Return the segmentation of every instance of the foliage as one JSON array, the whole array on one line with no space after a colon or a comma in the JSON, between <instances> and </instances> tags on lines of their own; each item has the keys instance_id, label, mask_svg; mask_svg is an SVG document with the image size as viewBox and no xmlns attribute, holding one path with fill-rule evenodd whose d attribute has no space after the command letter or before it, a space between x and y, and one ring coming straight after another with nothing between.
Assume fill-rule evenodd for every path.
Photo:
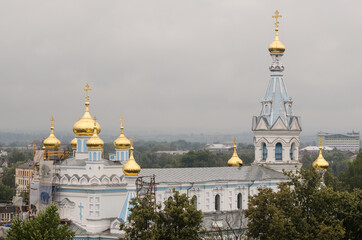
<instances>
[{"instance_id":1,"label":"foliage","mask_svg":"<svg viewBox=\"0 0 362 240\"><path fill-rule=\"evenodd\" d=\"M360 149L357 155L356 159L354 159L354 161L348 163L348 167L345 173L341 173L339 177L342 182L349 187L349 189L357 188L362 189L362 149Z\"/></svg>"},{"instance_id":2,"label":"foliage","mask_svg":"<svg viewBox=\"0 0 362 240\"><path fill-rule=\"evenodd\" d=\"M126 233L126 237L123 239L167 239L171 240L192 239L201 239L199 235L202 230L202 212L195 207L194 204L195 199L189 199L186 194L181 194L177 191L174 191L173 199L169 199L164 202L164 207L162 210L160 205L156 205L152 200L151 202L152 197L148 196L143 200L136 198L131 201L132 206L130 215L128 218L129 223L122 227Z\"/></svg>"},{"instance_id":3,"label":"foliage","mask_svg":"<svg viewBox=\"0 0 362 240\"><path fill-rule=\"evenodd\" d=\"M15 148L9 148L5 150L9 151L8 152L8 162L9 166L11 166L19 162L26 162L27 160L32 158L32 151L30 150L25 150L21 151Z\"/></svg>"},{"instance_id":4,"label":"foliage","mask_svg":"<svg viewBox=\"0 0 362 240\"><path fill-rule=\"evenodd\" d=\"M1 183L0 184L0 201L10 201L12 198L13 194L13 190L12 188Z\"/></svg>"},{"instance_id":5,"label":"foliage","mask_svg":"<svg viewBox=\"0 0 362 240\"><path fill-rule=\"evenodd\" d=\"M362 191L358 189L351 193L345 192L338 192L329 187L325 187L321 185L321 177L316 171L302 169L297 174L287 173L290 181L281 183L278 188L278 192L273 192L271 188L260 189L258 194L250 198L248 210L245 211L248 218L248 236L252 238L267 239L276 239L280 240L287 239L361 239L362 235L362 215L361 211L362 207Z\"/></svg>"},{"instance_id":6,"label":"foliage","mask_svg":"<svg viewBox=\"0 0 362 240\"><path fill-rule=\"evenodd\" d=\"M7 240L16 240L20 239L27 240L43 240L47 239L62 240L71 240L76 235L73 231L69 229L67 225L61 225L59 215L57 211L57 207L53 204L49 205L45 211L41 211L35 219L27 220L22 220L19 218L15 218L12 222L11 227L7 234Z\"/></svg>"}]
</instances>

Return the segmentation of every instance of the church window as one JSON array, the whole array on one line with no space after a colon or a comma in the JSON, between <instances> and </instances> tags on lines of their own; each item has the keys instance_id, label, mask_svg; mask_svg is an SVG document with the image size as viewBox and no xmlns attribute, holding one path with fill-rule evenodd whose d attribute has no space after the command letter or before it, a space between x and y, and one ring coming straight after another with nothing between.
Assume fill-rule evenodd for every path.
<instances>
[{"instance_id":1,"label":"church window","mask_svg":"<svg viewBox=\"0 0 362 240\"><path fill-rule=\"evenodd\" d=\"M269 105L267 104L265 104L265 113L264 111L265 115L267 115L269 114Z\"/></svg>"},{"instance_id":2,"label":"church window","mask_svg":"<svg viewBox=\"0 0 362 240\"><path fill-rule=\"evenodd\" d=\"M282 145L281 143L277 143L275 147L275 160L282 160Z\"/></svg>"},{"instance_id":3,"label":"church window","mask_svg":"<svg viewBox=\"0 0 362 240\"><path fill-rule=\"evenodd\" d=\"M218 193L215 197L215 209L216 211L220 211L220 196Z\"/></svg>"},{"instance_id":4,"label":"church window","mask_svg":"<svg viewBox=\"0 0 362 240\"><path fill-rule=\"evenodd\" d=\"M93 216L94 210L94 198L93 197L89 197L89 216Z\"/></svg>"},{"instance_id":5,"label":"church window","mask_svg":"<svg viewBox=\"0 0 362 240\"><path fill-rule=\"evenodd\" d=\"M97 156L96 152L93 152L93 160L97 160Z\"/></svg>"},{"instance_id":6,"label":"church window","mask_svg":"<svg viewBox=\"0 0 362 240\"><path fill-rule=\"evenodd\" d=\"M293 157L294 153L293 155L294 150L293 152L295 144L296 143L292 143L291 147L290 148L290 159L293 160L294 160L294 155Z\"/></svg>"},{"instance_id":7,"label":"church window","mask_svg":"<svg viewBox=\"0 0 362 240\"><path fill-rule=\"evenodd\" d=\"M125 160L124 157L124 152L121 152L121 160Z\"/></svg>"},{"instance_id":8,"label":"church window","mask_svg":"<svg viewBox=\"0 0 362 240\"><path fill-rule=\"evenodd\" d=\"M237 196L237 207L238 209L242 209L242 195L240 192Z\"/></svg>"},{"instance_id":9,"label":"church window","mask_svg":"<svg viewBox=\"0 0 362 240\"><path fill-rule=\"evenodd\" d=\"M100 214L100 197L95 197L95 216L97 216L97 218Z\"/></svg>"},{"instance_id":10,"label":"church window","mask_svg":"<svg viewBox=\"0 0 362 240\"><path fill-rule=\"evenodd\" d=\"M263 143L263 160L266 160L267 159L267 155L268 153L267 148L265 143Z\"/></svg>"},{"instance_id":11,"label":"church window","mask_svg":"<svg viewBox=\"0 0 362 240\"><path fill-rule=\"evenodd\" d=\"M98 152L98 160L101 160L101 152Z\"/></svg>"},{"instance_id":12,"label":"church window","mask_svg":"<svg viewBox=\"0 0 362 240\"><path fill-rule=\"evenodd\" d=\"M121 160L119 158L119 152L117 152L117 160Z\"/></svg>"},{"instance_id":13,"label":"church window","mask_svg":"<svg viewBox=\"0 0 362 240\"><path fill-rule=\"evenodd\" d=\"M79 138L77 141L77 152L81 152L82 146L81 142L82 144L82 142Z\"/></svg>"},{"instance_id":14,"label":"church window","mask_svg":"<svg viewBox=\"0 0 362 240\"><path fill-rule=\"evenodd\" d=\"M92 160L92 155L93 154L89 153L89 160Z\"/></svg>"}]
</instances>

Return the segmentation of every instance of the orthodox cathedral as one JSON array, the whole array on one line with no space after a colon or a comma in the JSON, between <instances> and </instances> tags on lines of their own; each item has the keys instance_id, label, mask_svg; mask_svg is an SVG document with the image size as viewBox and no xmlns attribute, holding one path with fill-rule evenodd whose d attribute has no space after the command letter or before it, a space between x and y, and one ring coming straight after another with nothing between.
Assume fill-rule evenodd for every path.
<instances>
[{"instance_id":1,"label":"orthodox cathedral","mask_svg":"<svg viewBox=\"0 0 362 240\"><path fill-rule=\"evenodd\" d=\"M114 140L114 146L115 153L110 155L109 159L104 159L103 154L104 143L100 137L101 125L90 115L89 88L86 84L86 98L84 115L72 126L75 137L71 142L72 152L64 155L63 160L51 159L52 154L59 154L60 141L54 135L53 119L49 137L43 141L43 150L37 151L35 158L37 169L31 187L31 203L39 210L43 209L50 201L56 203L59 208L60 217L70 222L71 227L76 231L75 239L116 239L123 233L119 228L120 223L126 222L129 215L130 200L143 191L148 191L153 194L156 202L160 203L173 196L173 188L196 199L195 206L204 213L204 224L206 228L223 227L222 213L234 213L247 208L249 196L256 194L259 187L269 187L276 190L279 183L288 180L281 170L294 170L302 165L298 162L299 136L302 131L300 117L294 116L292 108L293 101L287 92L283 77L284 66L281 61L285 48L279 39L278 28L280 15L276 10L275 21L275 39L269 46L269 50L272 60L270 67L270 77L266 93L261 102L262 106L260 116L254 116L252 122L252 130L254 134L255 160L251 166L244 166L236 151L236 141L234 137L234 152L230 159L227 163L228 167L187 168L170 168L148 169L141 168L133 154L133 141L125 136L123 118L121 118L120 136ZM150 179L146 188L144 184L146 179Z\"/></svg>"}]
</instances>

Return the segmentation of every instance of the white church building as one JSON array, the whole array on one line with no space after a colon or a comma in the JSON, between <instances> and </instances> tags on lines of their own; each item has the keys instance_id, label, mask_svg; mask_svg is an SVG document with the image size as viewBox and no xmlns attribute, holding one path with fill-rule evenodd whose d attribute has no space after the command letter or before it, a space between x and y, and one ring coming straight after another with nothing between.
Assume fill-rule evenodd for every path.
<instances>
[{"instance_id":1,"label":"white church building","mask_svg":"<svg viewBox=\"0 0 362 240\"><path fill-rule=\"evenodd\" d=\"M276 32L275 39L269 47L269 51L272 58L269 83L265 97L261 100L262 108L260 115L253 117L252 130L254 134L255 160L251 166L244 166L236 151L236 143L234 139L234 153L228 162L229 167L183 168L169 168L145 169L138 165L133 155L133 143L124 134L123 118L121 122L121 132L118 138L114 141L115 153L110 159L104 159L103 154L104 143L98 135L102 129L97 121L91 117L89 107L89 85L85 87L86 94L85 111L83 116L74 124L73 129L75 136L71 143L73 149L71 153L59 151L60 141L55 137L52 123L50 136L44 140L44 149L37 152L35 158L37 169L31 187L31 202L39 211L51 202L56 203L59 208L60 217L69 222L72 228L76 233L75 239L117 239L122 233L119 229L119 224L126 221L130 213L129 208L129 202L137 193L137 183L141 176L144 180L154 176L155 182L155 199L159 204L171 197L173 189L187 194L190 198L196 196L196 207L203 212L205 216L216 216L205 221L205 227L210 228L214 225L222 226L222 213L233 212L239 212L248 207L248 197L257 193L259 187L269 187L275 189L280 182L287 181L287 177L282 173L282 169L293 170L301 165L298 160L299 138L301 131L300 118L293 115L292 106L293 101L287 93L283 77L284 66L280 62L286 47L280 42L278 35L278 19L280 15L276 11ZM56 158L60 155L64 157L60 160Z\"/></svg>"}]
</instances>

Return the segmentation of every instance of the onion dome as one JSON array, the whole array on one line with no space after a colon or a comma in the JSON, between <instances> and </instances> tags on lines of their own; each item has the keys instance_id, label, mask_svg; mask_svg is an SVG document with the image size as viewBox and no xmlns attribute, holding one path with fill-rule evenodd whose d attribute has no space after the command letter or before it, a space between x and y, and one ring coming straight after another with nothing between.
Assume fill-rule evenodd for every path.
<instances>
[{"instance_id":1,"label":"onion dome","mask_svg":"<svg viewBox=\"0 0 362 240\"><path fill-rule=\"evenodd\" d=\"M234 152L232 156L228 161L228 166L242 166L243 164L243 162L239 157L237 153L236 138L235 136L234 138Z\"/></svg>"},{"instance_id":2,"label":"onion dome","mask_svg":"<svg viewBox=\"0 0 362 240\"><path fill-rule=\"evenodd\" d=\"M75 138L70 142L72 143L70 143L73 149L76 149L77 147L77 138Z\"/></svg>"},{"instance_id":3,"label":"onion dome","mask_svg":"<svg viewBox=\"0 0 362 240\"><path fill-rule=\"evenodd\" d=\"M123 167L123 171L126 176L138 176L139 172L141 171L141 167L137 164L133 155L133 150L134 150L132 142L134 140L131 138L130 156L127 162Z\"/></svg>"},{"instance_id":4,"label":"onion dome","mask_svg":"<svg viewBox=\"0 0 362 240\"><path fill-rule=\"evenodd\" d=\"M92 89L90 89L88 84L86 84L86 88L84 89L86 92L86 100L85 105L86 107L85 112L82 118L81 118L75 123L73 127L73 131L76 135L77 136L92 136L93 134L94 125L95 121L92 118L89 112L89 98L88 91ZM99 124L97 122L96 125L96 129L98 134L100 133L101 129Z\"/></svg>"},{"instance_id":5,"label":"onion dome","mask_svg":"<svg viewBox=\"0 0 362 240\"><path fill-rule=\"evenodd\" d=\"M322 154L322 142L321 138L319 139L320 143L319 150L319 154L318 158L314 161L312 165L315 170L320 171L326 171L328 169L329 165L327 161L324 158Z\"/></svg>"},{"instance_id":6,"label":"onion dome","mask_svg":"<svg viewBox=\"0 0 362 240\"><path fill-rule=\"evenodd\" d=\"M123 117L121 117L121 128L120 126L121 131L120 135L114 142L114 147L117 149L126 149L130 148L131 143L129 139L124 135L123 130L124 129L123 125L123 121L124 121Z\"/></svg>"},{"instance_id":7,"label":"onion dome","mask_svg":"<svg viewBox=\"0 0 362 240\"><path fill-rule=\"evenodd\" d=\"M269 52L272 53L280 53L278 54L284 53L285 49L285 47L281 42L279 39L278 34L278 29L279 23L278 18L281 18L282 16L283 15L279 15L278 9L275 13L274 17L273 15L272 17L276 19L275 26L275 38L273 42L269 45Z\"/></svg>"},{"instance_id":8,"label":"onion dome","mask_svg":"<svg viewBox=\"0 0 362 240\"><path fill-rule=\"evenodd\" d=\"M97 127L96 116L94 119L93 135L86 143L88 149L102 149L102 148L104 145L104 143L102 139L101 140L97 134Z\"/></svg>"},{"instance_id":9,"label":"onion dome","mask_svg":"<svg viewBox=\"0 0 362 240\"><path fill-rule=\"evenodd\" d=\"M43 148L46 149L54 149L59 148L59 147L61 144L60 140L57 139L54 134L54 127L53 125L54 119L55 118L51 117L51 132L48 138L46 138L43 142Z\"/></svg>"}]
</instances>

